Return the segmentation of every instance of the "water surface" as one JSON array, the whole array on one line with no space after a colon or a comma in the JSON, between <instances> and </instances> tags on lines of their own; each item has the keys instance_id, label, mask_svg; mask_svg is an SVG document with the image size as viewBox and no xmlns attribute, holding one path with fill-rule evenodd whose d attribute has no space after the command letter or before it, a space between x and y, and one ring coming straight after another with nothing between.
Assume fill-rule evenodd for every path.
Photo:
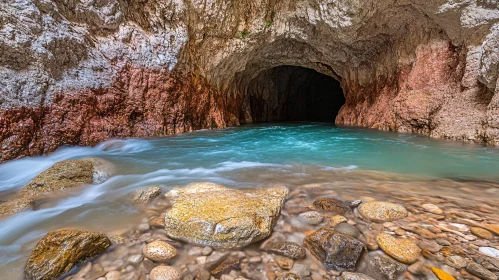
<instances>
[{"instance_id":1,"label":"water surface","mask_svg":"<svg viewBox=\"0 0 499 280\"><path fill-rule=\"evenodd\" d=\"M395 190L415 193L433 191L439 194L464 198L475 195L477 199L491 199L498 196L499 170L499 148L435 139L417 135L383 132L366 129L339 127L321 123L291 123L281 124L251 125L221 130L207 130L151 140L132 139L124 140L111 140L94 147L65 147L48 156L21 159L0 165L0 200L5 200L39 173L59 160L96 157L108 160L113 167L113 177L101 184L76 189L62 198L37 201L37 210L18 214L0 222L0 274L13 279L21 279L23 264L36 241L49 231L65 227L78 227L101 231L108 234L117 233L139 223L142 217L140 210L130 203L131 193L136 189L155 184L161 185L165 191L173 187L201 181L212 181L236 188L263 186L267 184L280 183L292 188L300 185L338 182L337 189L359 187L371 188L379 183Z\"/></svg>"}]
</instances>

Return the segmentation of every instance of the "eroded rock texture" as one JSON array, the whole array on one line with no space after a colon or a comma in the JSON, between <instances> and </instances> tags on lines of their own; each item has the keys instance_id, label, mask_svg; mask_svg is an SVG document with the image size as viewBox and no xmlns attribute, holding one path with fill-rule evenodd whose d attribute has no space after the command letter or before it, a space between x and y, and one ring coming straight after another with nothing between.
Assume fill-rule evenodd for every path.
<instances>
[{"instance_id":1,"label":"eroded rock texture","mask_svg":"<svg viewBox=\"0 0 499 280\"><path fill-rule=\"evenodd\" d=\"M289 101L295 101L295 108L315 108L303 105L308 100L298 91L282 91L290 84L278 84L288 80L297 83L292 88L304 86L311 82L299 82L312 70L336 79L342 86L345 102L337 116L334 107L324 120L336 118L336 123L427 134L436 137L499 144L499 9L497 0L464 1L458 0L381 0L340 0L263 0L257 1L129 0L78 1L68 0L8 0L0 3L0 126L1 160L50 152L62 144L91 145L111 137L160 136L203 128L222 127L244 123L309 117L311 111L288 116ZM303 76L281 70L283 66L304 67ZM326 100L332 96L322 96L312 100Z\"/></svg>"}]
</instances>

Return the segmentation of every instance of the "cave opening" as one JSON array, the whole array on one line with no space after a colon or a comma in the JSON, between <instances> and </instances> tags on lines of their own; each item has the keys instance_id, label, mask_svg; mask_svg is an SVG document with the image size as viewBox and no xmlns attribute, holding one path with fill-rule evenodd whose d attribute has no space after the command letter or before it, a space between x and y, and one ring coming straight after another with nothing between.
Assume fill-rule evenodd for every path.
<instances>
[{"instance_id":1,"label":"cave opening","mask_svg":"<svg viewBox=\"0 0 499 280\"><path fill-rule=\"evenodd\" d=\"M249 111L253 122L299 121L311 121L334 122L339 111L345 102L345 98L339 81L332 77L318 72L313 69L295 66L278 66L262 71L247 84L247 92L249 100Z\"/></svg>"}]
</instances>

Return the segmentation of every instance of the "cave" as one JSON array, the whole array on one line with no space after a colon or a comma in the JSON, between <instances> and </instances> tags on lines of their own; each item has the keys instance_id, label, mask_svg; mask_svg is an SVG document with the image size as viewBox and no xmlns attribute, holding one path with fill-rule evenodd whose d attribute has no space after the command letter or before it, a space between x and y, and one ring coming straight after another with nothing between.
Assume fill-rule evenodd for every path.
<instances>
[{"instance_id":1,"label":"cave","mask_svg":"<svg viewBox=\"0 0 499 280\"><path fill-rule=\"evenodd\" d=\"M327 75L318 72L312 69L303 67L286 65L275 67L262 71L247 84L246 93L248 99L249 113L253 122L306 121L334 122L339 111L345 102L345 98L339 81Z\"/></svg>"}]
</instances>

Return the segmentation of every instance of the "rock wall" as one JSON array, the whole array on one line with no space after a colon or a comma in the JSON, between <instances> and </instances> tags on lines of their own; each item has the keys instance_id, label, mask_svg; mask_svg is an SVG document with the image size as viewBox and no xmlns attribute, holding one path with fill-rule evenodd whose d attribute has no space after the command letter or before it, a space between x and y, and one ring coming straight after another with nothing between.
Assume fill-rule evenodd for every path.
<instances>
[{"instance_id":1,"label":"rock wall","mask_svg":"<svg viewBox=\"0 0 499 280\"><path fill-rule=\"evenodd\" d=\"M203 128L220 127L258 121L259 112L250 103L255 94L255 81L273 68L285 65L309 68L337 79L341 83L346 101L336 119L336 123L399 131L422 133L436 137L499 144L499 2L495 0L381 0L283 0L202 1L192 0L7 0L0 3L0 124L1 160L50 152L62 144L91 145L111 137L145 137L166 135Z\"/></svg>"}]
</instances>

